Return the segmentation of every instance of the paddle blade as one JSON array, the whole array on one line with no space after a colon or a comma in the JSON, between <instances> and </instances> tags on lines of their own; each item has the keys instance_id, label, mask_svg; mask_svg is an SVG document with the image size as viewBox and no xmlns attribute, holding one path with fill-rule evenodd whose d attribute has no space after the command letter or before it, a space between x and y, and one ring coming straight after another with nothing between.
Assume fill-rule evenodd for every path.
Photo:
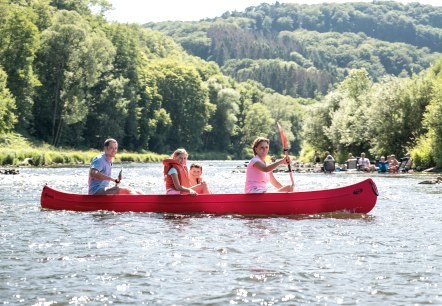
<instances>
[{"instance_id":1,"label":"paddle blade","mask_svg":"<svg viewBox=\"0 0 442 306\"><path fill-rule=\"evenodd\" d=\"M288 150L288 143L286 137L282 128L280 124L278 122L277 125L279 130L282 143L283 148L284 150Z\"/></svg>"},{"instance_id":2,"label":"paddle blade","mask_svg":"<svg viewBox=\"0 0 442 306\"><path fill-rule=\"evenodd\" d=\"M118 180L121 181L122 177L122 169L121 169L118 176Z\"/></svg>"}]
</instances>

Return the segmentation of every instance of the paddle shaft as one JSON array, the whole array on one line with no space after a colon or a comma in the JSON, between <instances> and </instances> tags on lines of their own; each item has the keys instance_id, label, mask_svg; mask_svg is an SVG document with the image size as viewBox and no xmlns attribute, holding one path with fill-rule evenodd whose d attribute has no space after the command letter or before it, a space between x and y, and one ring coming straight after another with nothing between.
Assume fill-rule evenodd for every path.
<instances>
[{"instance_id":1,"label":"paddle shaft","mask_svg":"<svg viewBox=\"0 0 442 306\"><path fill-rule=\"evenodd\" d=\"M292 186L294 185L294 181L292 172L291 165L292 164L288 163L288 168L289 172L292 185ZM284 151L286 155L287 160L289 158L288 153L288 149L285 149L284 147Z\"/></svg>"},{"instance_id":2,"label":"paddle shaft","mask_svg":"<svg viewBox=\"0 0 442 306\"><path fill-rule=\"evenodd\" d=\"M289 160L288 149L288 144L287 139L281 126L277 121L277 125L280 133L282 144L282 146L286 156L286 159ZM292 186L294 186L294 181L290 163L288 163L288 167Z\"/></svg>"}]
</instances>

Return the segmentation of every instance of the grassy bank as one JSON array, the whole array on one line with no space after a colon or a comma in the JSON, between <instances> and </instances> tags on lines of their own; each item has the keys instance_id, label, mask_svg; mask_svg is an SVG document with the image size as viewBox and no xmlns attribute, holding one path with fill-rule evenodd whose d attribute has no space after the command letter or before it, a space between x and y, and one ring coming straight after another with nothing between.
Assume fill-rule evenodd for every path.
<instances>
[{"instance_id":1,"label":"grassy bank","mask_svg":"<svg viewBox=\"0 0 442 306\"><path fill-rule=\"evenodd\" d=\"M92 158L98 155L101 152L97 150L83 150L61 149L53 147L48 144L33 142L19 134L13 133L0 135L0 166L49 166L90 164ZM114 161L115 163L126 162L136 162L140 163L155 162L159 162L168 157L173 152L168 152L168 154L159 154L150 152L140 153L128 152L120 151L117 155ZM235 157L224 152L193 152L189 151L189 160L233 160ZM246 157L251 157L252 153L250 149L250 155Z\"/></svg>"},{"instance_id":2,"label":"grassy bank","mask_svg":"<svg viewBox=\"0 0 442 306\"><path fill-rule=\"evenodd\" d=\"M27 139L17 134L0 135L0 166L48 166L67 165L90 164L92 158L99 154L99 150L91 150L83 151L67 149L58 149L45 144L36 144L31 142ZM159 162L168 156L149 152L142 153L119 152L114 160L116 163L123 162L138 162L142 163L149 162Z\"/></svg>"}]
</instances>

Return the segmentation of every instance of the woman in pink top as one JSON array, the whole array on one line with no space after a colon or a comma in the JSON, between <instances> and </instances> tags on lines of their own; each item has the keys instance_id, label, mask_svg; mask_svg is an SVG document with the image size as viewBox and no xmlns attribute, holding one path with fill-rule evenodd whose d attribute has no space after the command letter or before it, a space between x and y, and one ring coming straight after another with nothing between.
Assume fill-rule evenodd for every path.
<instances>
[{"instance_id":1,"label":"woman in pink top","mask_svg":"<svg viewBox=\"0 0 442 306\"><path fill-rule=\"evenodd\" d=\"M284 163L289 164L290 160L286 158L281 159L268 165L265 161L269 150L269 140L263 137L259 137L254 140L252 148L255 155L249 162L247 167L245 189L245 193L262 193L267 192L267 185L269 181L277 190L277 192L294 192L294 186L290 185L284 186L276 180L272 171L278 166Z\"/></svg>"}]
</instances>

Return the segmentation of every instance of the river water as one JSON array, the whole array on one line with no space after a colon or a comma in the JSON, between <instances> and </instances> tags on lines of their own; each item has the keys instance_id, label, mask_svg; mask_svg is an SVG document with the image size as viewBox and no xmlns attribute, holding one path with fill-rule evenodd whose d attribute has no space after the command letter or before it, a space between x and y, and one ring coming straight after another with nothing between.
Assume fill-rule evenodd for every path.
<instances>
[{"instance_id":1,"label":"river water","mask_svg":"<svg viewBox=\"0 0 442 306\"><path fill-rule=\"evenodd\" d=\"M407 305L442 304L442 185L420 185L420 181L435 178L421 175L333 174L294 174L297 190L316 190L348 185L370 176L376 182L380 195L374 209L367 215L344 214L328 216L314 216L253 218L241 216L194 216L145 213L77 212L41 210L39 197L44 184L72 192L86 193L88 168L22 168L19 175L0 175L0 303L11 305L144 305L306 305ZM203 162L205 178L215 193L242 193L244 179L243 162L217 162ZM148 193L163 193L162 165L156 164L115 165L114 172L123 167L124 182ZM278 180L289 183L288 173L277 173Z\"/></svg>"}]
</instances>

